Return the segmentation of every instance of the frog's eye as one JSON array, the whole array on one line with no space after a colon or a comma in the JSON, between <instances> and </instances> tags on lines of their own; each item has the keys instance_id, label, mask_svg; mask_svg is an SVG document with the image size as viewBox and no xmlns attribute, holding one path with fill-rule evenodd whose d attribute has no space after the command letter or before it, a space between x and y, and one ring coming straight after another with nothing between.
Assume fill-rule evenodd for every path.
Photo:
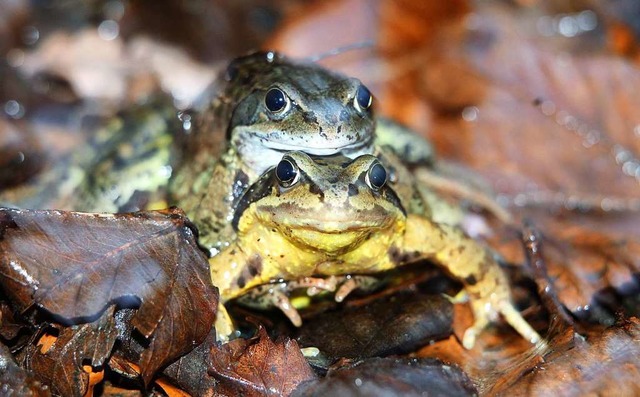
<instances>
[{"instance_id":1,"label":"frog's eye","mask_svg":"<svg viewBox=\"0 0 640 397\"><path fill-rule=\"evenodd\" d=\"M354 100L354 106L358 111L363 112L370 108L372 101L372 96L370 92L364 85L360 85L357 90Z\"/></svg>"},{"instance_id":2,"label":"frog's eye","mask_svg":"<svg viewBox=\"0 0 640 397\"><path fill-rule=\"evenodd\" d=\"M299 177L298 167L290 160L284 157L279 163L276 168L275 174L278 180L283 187L288 187L296 183Z\"/></svg>"},{"instance_id":3,"label":"frog's eye","mask_svg":"<svg viewBox=\"0 0 640 397\"><path fill-rule=\"evenodd\" d=\"M376 162L369 168L368 174L367 172L366 179L367 183L372 189L377 190L381 189L385 184L387 180L387 173L384 167L380 163Z\"/></svg>"},{"instance_id":4,"label":"frog's eye","mask_svg":"<svg viewBox=\"0 0 640 397\"><path fill-rule=\"evenodd\" d=\"M265 104L268 110L273 113L278 113L283 111L288 107L289 101L286 95L281 89L277 88L272 88L267 91L265 98Z\"/></svg>"}]
</instances>

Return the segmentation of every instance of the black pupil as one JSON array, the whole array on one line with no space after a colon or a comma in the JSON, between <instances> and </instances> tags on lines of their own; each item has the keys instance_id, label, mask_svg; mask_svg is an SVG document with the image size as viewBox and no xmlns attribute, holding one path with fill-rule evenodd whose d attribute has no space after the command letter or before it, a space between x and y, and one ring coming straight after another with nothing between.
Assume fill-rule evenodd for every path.
<instances>
[{"instance_id":1,"label":"black pupil","mask_svg":"<svg viewBox=\"0 0 640 397\"><path fill-rule=\"evenodd\" d=\"M267 108L272 112L277 112L283 109L286 105L286 100L285 95L282 90L275 88L271 88L267 93L265 99L265 103Z\"/></svg>"},{"instance_id":2,"label":"black pupil","mask_svg":"<svg viewBox=\"0 0 640 397\"><path fill-rule=\"evenodd\" d=\"M282 159L279 163L276 169L276 175L278 179L282 182L287 183L293 181L297 174L297 170L290 160Z\"/></svg>"},{"instance_id":3,"label":"black pupil","mask_svg":"<svg viewBox=\"0 0 640 397\"><path fill-rule=\"evenodd\" d=\"M356 94L356 98L361 109L365 110L368 109L371 103L371 95L369 91L364 85L360 85L358 89Z\"/></svg>"},{"instance_id":4,"label":"black pupil","mask_svg":"<svg viewBox=\"0 0 640 397\"><path fill-rule=\"evenodd\" d=\"M376 162L371 168L369 172L369 178L370 182L373 187L378 189L382 187L385 183L387 178L387 173L384 167L380 164Z\"/></svg>"}]
</instances>

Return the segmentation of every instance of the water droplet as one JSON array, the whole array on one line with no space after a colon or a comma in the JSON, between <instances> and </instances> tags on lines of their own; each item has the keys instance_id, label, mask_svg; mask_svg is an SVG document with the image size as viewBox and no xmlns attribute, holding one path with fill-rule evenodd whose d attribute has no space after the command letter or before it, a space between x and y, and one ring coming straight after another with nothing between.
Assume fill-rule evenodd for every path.
<instances>
[{"instance_id":1,"label":"water droplet","mask_svg":"<svg viewBox=\"0 0 640 397\"><path fill-rule=\"evenodd\" d=\"M609 198L603 198L600 205L601 209L605 212L611 211L613 208L613 200L612 200Z\"/></svg>"},{"instance_id":2,"label":"water droplet","mask_svg":"<svg viewBox=\"0 0 640 397\"><path fill-rule=\"evenodd\" d=\"M564 111L565 110L561 110L557 112L556 119L557 124L563 126L568 123L567 122L568 118L571 117L568 112Z\"/></svg>"},{"instance_id":3,"label":"water droplet","mask_svg":"<svg viewBox=\"0 0 640 397\"><path fill-rule=\"evenodd\" d=\"M622 165L622 169L625 174L629 176L635 176L636 172L640 166L636 161L627 161Z\"/></svg>"},{"instance_id":4,"label":"water droplet","mask_svg":"<svg viewBox=\"0 0 640 397\"><path fill-rule=\"evenodd\" d=\"M479 113L479 109L475 106L471 106L464 108L462 112L462 117L465 121L472 122L477 120Z\"/></svg>"},{"instance_id":5,"label":"water droplet","mask_svg":"<svg viewBox=\"0 0 640 397\"><path fill-rule=\"evenodd\" d=\"M586 10L579 13L576 19L578 23L579 28L583 31L589 31L593 30L597 27L598 23L597 15L593 11L589 10Z\"/></svg>"},{"instance_id":6,"label":"water droplet","mask_svg":"<svg viewBox=\"0 0 640 397\"><path fill-rule=\"evenodd\" d=\"M600 135L599 131L595 130L591 130L586 136L584 141L583 142L584 146L588 148L596 144L600 141Z\"/></svg>"},{"instance_id":7,"label":"water droplet","mask_svg":"<svg viewBox=\"0 0 640 397\"><path fill-rule=\"evenodd\" d=\"M615 145L613 149L613 153L615 158L616 163L620 165L627 161L632 157L630 152L619 145Z\"/></svg>"},{"instance_id":8,"label":"water droplet","mask_svg":"<svg viewBox=\"0 0 640 397\"><path fill-rule=\"evenodd\" d=\"M577 119L573 116L569 115L566 119L566 123L565 127L569 130L571 131L575 131L578 129L579 125L579 123Z\"/></svg>"},{"instance_id":9,"label":"water droplet","mask_svg":"<svg viewBox=\"0 0 640 397\"><path fill-rule=\"evenodd\" d=\"M23 30L22 34L22 38L23 42L27 45L33 45L38 41L40 37L40 33L38 29L34 26L30 25L31 26L26 26Z\"/></svg>"},{"instance_id":10,"label":"water droplet","mask_svg":"<svg viewBox=\"0 0 640 397\"><path fill-rule=\"evenodd\" d=\"M527 199L526 194L522 193L520 193L515 196L513 201L515 206L520 207L524 207L527 203Z\"/></svg>"},{"instance_id":11,"label":"water droplet","mask_svg":"<svg viewBox=\"0 0 640 397\"><path fill-rule=\"evenodd\" d=\"M558 25L558 32L562 35L566 37L573 37L577 35L580 31L580 29L577 20L572 16L567 15L560 18Z\"/></svg>"},{"instance_id":12,"label":"water droplet","mask_svg":"<svg viewBox=\"0 0 640 397\"><path fill-rule=\"evenodd\" d=\"M272 51L270 51L266 53L266 58L269 63L273 62L273 61L275 58L275 53Z\"/></svg>"},{"instance_id":13,"label":"water droplet","mask_svg":"<svg viewBox=\"0 0 640 397\"><path fill-rule=\"evenodd\" d=\"M12 67L16 68L22 66L24 62L25 55L23 50L16 48L15 48L8 51L6 56L6 60L8 64Z\"/></svg>"},{"instance_id":14,"label":"water droplet","mask_svg":"<svg viewBox=\"0 0 640 397\"><path fill-rule=\"evenodd\" d=\"M189 133L192 127L192 116L189 112L183 111L178 113L178 117L179 119L182 123L182 127L185 132Z\"/></svg>"},{"instance_id":15,"label":"water droplet","mask_svg":"<svg viewBox=\"0 0 640 397\"><path fill-rule=\"evenodd\" d=\"M583 137L588 133L589 127L587 124L581 124L577 130L576 133L581 136Z\"/></svg>"},{"instance_id":16,"label":"water droplet","mask_svg":"<svg viewBox=\"0 0 640 397\"><path fill-rule=\"evenodd\" d=\"M4 112L10 117L16 119L22 118L24 116L25 110L24 108L18 101L14 100L10 100L5 103L4 108Z\"/></svg>"},{"instance_id":17,"label":"water droplet","mask_svg":"<svg viewBox=\"0 0 640 397\"><path fill-rule=\"evenodd\" d=\"M102 21L98 27L98 34L103 40L108 41L114 40L118 37L119 33L119 26L117 22L111 19Z\"/></svg>"},{"instance_id":18,"label":"water droplet","mask_svg":"<svg viewBox=\"0 0 640 397\"><path fill-rule=\"evenodd\" d=\"M356 378L354 381L354 383L357 387L361 387L363 383L363 382L360 378Z\"/></svg>"}]
</instances>

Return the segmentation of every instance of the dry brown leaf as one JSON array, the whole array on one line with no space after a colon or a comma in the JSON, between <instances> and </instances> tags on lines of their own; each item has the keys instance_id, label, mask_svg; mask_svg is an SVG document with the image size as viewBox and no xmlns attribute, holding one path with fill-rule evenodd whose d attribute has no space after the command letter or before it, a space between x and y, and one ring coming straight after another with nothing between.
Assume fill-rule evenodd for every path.
<instances>
[{"instance_id":1,"label":"dry brown leaf","mask_svg":"<svg viewBox=\"0 0 640 397\"><path fill-rule=\"evenodd\" d=\"M1 393L8 396L23 397L42 397L51 396L51 391L49 387L44 385L31 374L26 371L17 364L9 348L0 342L0 389Z\"/></svg>"},{"instance_id":2,"label":"dry brown leaf","mask_svg":"<svg viewBox=\"0 0 640 397\"><path fill-rule=\"evenodd\" d=\"M299 349L298 344L293 340L285 338L273 341L269 338L264 328L260 328L258 336L252 340L236 339L220 346L214 346L211 350L209 374L219 380L219 388L215 391L223 396L232 396L241 395L248 396L282 395L287 396L303 382L315 379L315 375Z\"/></svg>"},{"instance_id":3,"label":"dry brown leaf","mask_svg":"<svg viewBox=\"0 0 640 397\"><path fill-rule=\"evenodd\" d=\"M53 337L53 343L44 345L41 337L21 352L19 356L22 366L44 384L49 385L55 394L66 396L84 396L89 386L89 373L82 367L87 364L97 368L102 367L110 355L116 341L117 331L115 326L114 309L112 306L102 314L99 319L93 322L70 327L55 327L58 333L57 337Z\"/></svg>"},{"instance_id":4,"label":"dry brown leaf","mask_svg":"<svg viewBox=\"0 0 640 397\"><path fill-rule=\"evenodd\" d=\"M322 353L332 359L379 357L395 354L409 353L428 342L450 336L453 312L451 303L441 295L426 295L408 292L398 294L371 302L363 306L348 308L318 316L304 323L297 338L302 347L318 347Z\"/></svg>"}]
</instances>

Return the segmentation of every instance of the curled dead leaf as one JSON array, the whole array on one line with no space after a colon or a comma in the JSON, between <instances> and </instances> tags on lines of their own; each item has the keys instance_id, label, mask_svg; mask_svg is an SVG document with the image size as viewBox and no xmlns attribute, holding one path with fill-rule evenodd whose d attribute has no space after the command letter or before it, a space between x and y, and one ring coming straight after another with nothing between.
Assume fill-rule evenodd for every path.
<instances>
[{"instance_id":1,"label":"curled dead leaf","mask_svg":"<svg viewBox=\"0 0 640 397\"><path fill-rule=\"evenodd\" d=\"M15 305L22 311L35 307L45 310L62 324L69 325L91 322L112 304L121 307L138 307L130 320L133 327L150 341L139 360L144 381L148 383L157 370L191 350L205 339L213 324L218 297L216 288L211 285L207 260L196 244L193 231L181 211L172 209L165 211L116 215L106 215L53 211L40 211L0 209L0 284Z\"/></svg>"}]
</instances>

